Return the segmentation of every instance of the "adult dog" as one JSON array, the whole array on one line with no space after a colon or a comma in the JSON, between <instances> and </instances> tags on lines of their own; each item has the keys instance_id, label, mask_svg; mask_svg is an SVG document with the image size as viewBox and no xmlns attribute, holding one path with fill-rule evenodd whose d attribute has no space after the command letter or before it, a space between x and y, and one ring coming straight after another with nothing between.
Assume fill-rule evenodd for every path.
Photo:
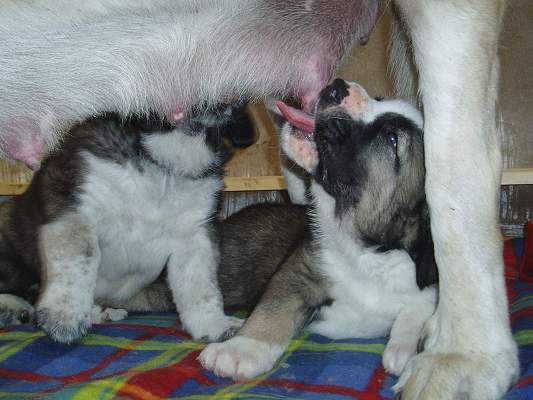
<instances>
[{"instance_id":1,"label":"adult dog","mask_svg":"<svg viewBox=\"0 0 533 400\"><path fill-rule=\"evenodd\" d=\"M0 7L0 133L5 153L37 167L39 155L55 135L55 128L99 111L139 112L154 110L178 119L200 100L210 102L268 94L297 94L308 110L330 76L336 62L354 40L365 41L377 13L378 0L244 0L158 1L92 0L83 2L34 0L25 2L4 1ZM495 119L499 70L497 44L506 1L500 0L395 0L396 18L392 44L392 58L400 95L420 94L425 116L426 189L440 279L438 308L429 326L425 351L413 359L400 379L405 399L447 399L451 398L496 399L503 394L518 374L517 350L510 331L503 276L502 248L498 228L498 194L501 172L500 139Z\"/></svg>"}]
</instances>

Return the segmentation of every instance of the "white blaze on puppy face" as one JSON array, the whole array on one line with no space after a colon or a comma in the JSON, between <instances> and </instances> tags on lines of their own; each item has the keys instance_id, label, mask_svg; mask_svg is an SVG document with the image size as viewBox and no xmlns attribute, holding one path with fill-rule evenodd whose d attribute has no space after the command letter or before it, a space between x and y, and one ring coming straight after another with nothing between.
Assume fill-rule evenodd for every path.
<instances>
[{"instance_id":1,"label":"white blaze on puppy face","mask_svg":"<svg viewBox=\"0 0 533 400\"><path fill-rule=\"evenodd\" d=\"M369 103L374 100L371 99L365 89L359 85L355 83L350 82L348 90L349 95L344 98L339 106L355 120L360 119L364 119L364 116L368 113Z\"/></svg>"},{"instance_id":2,"label":"white blaze on puppy face","mask_svg":"<svg viewBox=\"0 0 533 400\"><path fill-rule=\"evenodd\" d=\"M315 143L306 138L301 135L297 136L293 133L293 127L288 123L284 125L281 134L281 146L286 155L292 160L306 171L312 173L315 169L318 163L318 154ZM302 138L298 137L302 136Z\"/></svg>"},{"instance_id":3,"label":"white blaze on puppy face","mask_svg":"<svg viewBox=\"0 0 533 400\"><path fill-rule=\"evenodd\" d=\"M382 114L389 113L393 113L404 116L414 122L418 128L423 129L423 121L421 113L412 105L406 101L399 99L388 99L380 101L370 97L364 88L355 82L346 82L348 85L348 95L342 99L341 103L335 107L331 107L329 111L333 112L340 110L350 116L355 120L360 120L366 123L370 123Z\"/></svg>"}]
</instances>

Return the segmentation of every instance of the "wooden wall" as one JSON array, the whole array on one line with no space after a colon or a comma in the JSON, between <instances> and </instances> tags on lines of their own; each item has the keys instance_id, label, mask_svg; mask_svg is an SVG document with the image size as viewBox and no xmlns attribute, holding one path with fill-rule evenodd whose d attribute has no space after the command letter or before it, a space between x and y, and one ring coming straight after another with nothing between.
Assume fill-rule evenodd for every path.
<instances>
[{"instance_id":1,"label":"wooden wall","mask_svg":"<svg viewBox=\"0 0 533 400\"><path fill-rule=\"evenodd\" d=\"M501 66L501 85L500 104L504 129L503 144L504 166L508 168L523 167L533 167L533 2L529 0L514 0L509 2L500 48ZM501 217L506 233L514 235L522 235L525 220L533 218L533 185L502 186L501 199Z\"/></svg>"}]
</instances>

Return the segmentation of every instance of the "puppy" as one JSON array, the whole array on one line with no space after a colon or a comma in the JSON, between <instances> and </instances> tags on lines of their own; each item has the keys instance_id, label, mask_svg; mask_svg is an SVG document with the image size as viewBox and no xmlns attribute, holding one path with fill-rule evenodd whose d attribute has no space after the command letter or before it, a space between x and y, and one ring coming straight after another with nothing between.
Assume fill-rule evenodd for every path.
<instances>
[{"instance_id":1,"label":"puppy","mask_svg":"<svg viewBox=\"0 0 533 400\"><path fill-rule=\"evenodd\" d=\"M47 157L25 193L3 205L0 247L0 323L4 325L32 320L36 285L42 284L36 307L36 323L56 341L70 343L84 336L92 321L99 322L102 316L99 309L93 310L95 304L125 304L132 299L132 309L149 307L139 303L139 292L158 278L166 267L172 298L184 328L195 338L217 339L227 331L240 325L240 320L224 315L221 295L216 282L216 270L219 258L214 223L220 191L223 187L223 165L229 154L223 143L220 126L231 114L225 106L219 110L199 110L175 126L155 118L131 118L124 120L113 114L91 119L74 127L66 138L62 149ZM103 317L114 319L124 317L123 311L105 310ZM170 304L151 303L168 310Z\"/></svg>"},{"instance_id":2,"label":"puppy","mask_svg":"<svg viewBox=\"0 0 533 400\"><path fill-rule=\"evenodd\" d=\"M262 256L238 259L249 256L249 252L230 254L232 248L222 245L221 287L231 274L238 283L245 275L234 266L254 265L252 277L273 275L253 312L235 337L225 342L208 345L200 355L201 364L219 375L236 379L252 378L271 369L297 331L317 312L308 328L312 332L337 339L353 337L370 338L391 334L382 361L389 372L399 375L416 350L424 324L435 310L437 273L424 193L424 162L422 120L420 113L406 102L395 100L374 101L359 85L338 79L321 92L314 120L300 111L280 103L281 110L294 127L282 130L282 145L285 153L312 176L311 190L313 201L309 213L310 223L306 223L305 209L297 206L272 206L247 209L230 218L232 226L239 220L242 237L252 237L253 246L271 254L271 260ZM259 216L266 212L270 215L266 220ZM248 282L242 287L255 287Z\"/></svg>"}]
</instances>

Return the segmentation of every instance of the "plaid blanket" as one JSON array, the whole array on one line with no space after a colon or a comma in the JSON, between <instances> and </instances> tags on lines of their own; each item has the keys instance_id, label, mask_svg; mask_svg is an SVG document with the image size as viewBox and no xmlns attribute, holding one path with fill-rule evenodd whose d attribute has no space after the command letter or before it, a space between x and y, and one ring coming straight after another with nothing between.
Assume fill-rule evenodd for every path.
<instances>
[{"instance_id":1,"label":"plaid blanket","mask_svg":"<svg viewBox=\"0 0 533 400\"><path fill-rule=\"evenodd\" d=\"M255 380L239 383L217 377L201 368L196 359L204 344L192 340L180 329L175 314L133 314L124 321L96 326L81 343L69 346L51 342L41 331L29 326L0 330L0 397L11 399L25 399L33 397L56 399L158 399L162 398L209 399L332 399L354 398L362 400L389 399L394 398L391 388L396 379L386 374L381 365L381 356L387 339L365 340L332 340L316 335L303 334L292 342L288 350L273 371ZM533 284L517 280L509 280L508 286L514 335L520 347L522 377L505 399L533 399ZM506 260L507 266L517 261L515 244L509 242L506 247Z\"/></svg>"}]
</instances>

